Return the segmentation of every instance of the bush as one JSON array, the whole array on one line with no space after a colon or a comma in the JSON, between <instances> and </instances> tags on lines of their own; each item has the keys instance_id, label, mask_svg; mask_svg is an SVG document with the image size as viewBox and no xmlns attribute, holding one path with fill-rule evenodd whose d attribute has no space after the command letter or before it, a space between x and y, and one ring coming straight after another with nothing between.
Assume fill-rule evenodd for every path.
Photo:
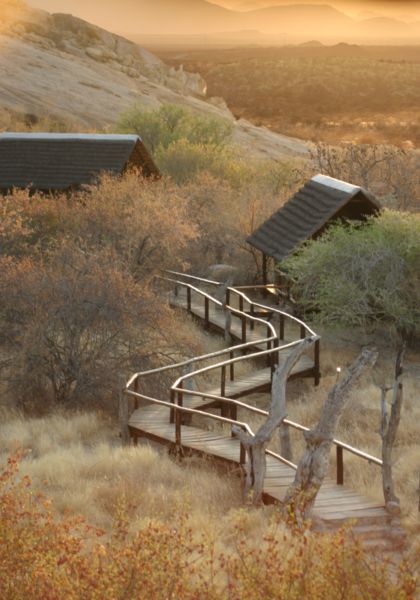
<instances>
[{"instance_id":1,"label":"bush","mask_svg":"<svg viewBox=\"0 0 420 600\"><path fill-rule=\"evenodd\" d=\"M318 240L310 241L282 264L296 280L295 292L306 310L316 311L319 320L326 323L369 328L385 325L390 326L402 337L420 335L420 215L393 211L385 211L377 218L371 217L366 224L338 225L332 227Z\"/></svg>"},{"instance_id":2,"label":"bush","mask_svg":"<svg viewBox=\"0 0 420 600\"><path fill-rule=\"evenodd\" d=\"M114 528L108 534L85 524L82 519L65 515L57 519L48 500L34 492L28 478L18 478L18 457L12 457L0 474L0 593L3 600L18 600L30 597L34 600L56 599L109 600L125 597L135 600L150 599L264 600L275 598L326 600L339 597L345 600L357 600L362 597L368 600L413 600L416 592L416 570L403 563L391 574L389 564L368 557L359 544L343 531L333 534L314 534L304 529L289 531L276 520L256 544L248 539L240 515L229 545L223 552L214 540L202 537L192 530L185 513L174 513L170 526L155 519L131 533L123 499L116 508Z\"/></svg>"},{"instance_id":3,"label":"bush","mask_svg":"<svg viewBox=\"0 0 420 600\"><path fill-rule=\"evenodd\" d=\"M115 253L106 250L93 254L88 254L73 246L63 246L44 263L27 258L18 262L8 258L0 259L0 327L1 351L4 358L0 375L9 383L9 390L15 401L26 407L38 400L47 405L49 400L56 403L85 405L93 401L104 403L118 388L119 378L146 365L165 345L163 335L171 321L167 310L144 282L140 285L122 265Z\"/></svg>"},{"instance_id":4,"label":"bush","mask_svg":"<svg viewBox=\"0 0 420 600\"><path fill-rule=\"evenodd\" d=\"M116 126L117 131L125 133L135 133L139 135L152 153L157 153L159 149L166 148L175 142L182 140L195 144L209 145L218 147L224 144L231 136L233 129L233 124L229 121L221 118L204 115L199 115L180 105L167 104L155 109L146 109L141 105L134 105L120 116Z\"/></svg>"},{"instance_id":5,"label":"bush","mask_svg":"<svg viewBox=\"0 0 420 600\"><path fill-rule=\"evenodd\" d=\"M197 229L188 217L187 201L173 184L166 181L148 182L129 172L121 179L104 176L99 185L68 198L65 194L50 198L19 191L3 199L0 237L0 380L6 381L13 401L27 406L37 402L39 407L51 401L68 404L104 401L115 393L121 376L127 377L131 372L149 364L163 354L170 356L177 353L187 338L182 335L166 304L152 291L151 282L160 269L179 266L188 245L197 235Z\"/></svg>"}]
</instances>

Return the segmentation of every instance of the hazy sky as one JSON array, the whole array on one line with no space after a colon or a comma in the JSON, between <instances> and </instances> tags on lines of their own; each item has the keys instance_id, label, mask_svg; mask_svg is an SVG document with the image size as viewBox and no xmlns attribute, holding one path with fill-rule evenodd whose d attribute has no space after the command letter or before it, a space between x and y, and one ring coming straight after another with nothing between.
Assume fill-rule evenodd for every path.
<instances>
[{"instance_id":1,"label":"hazy sky","mask_svg":"<svg viewBox=\"0 0 420 600\"><path fill-rule=\"evenodd\" d=\"M211 4L198 0L26 0L27 4L53 12L68 12L113 31L128 35L149 34L170 35L174 34L206 33L256 30L265 35L283 35L282 41L289 41L296 35L310 39L336 39L344 40L373 39L376 43L380 39L411 43L420 42L420 0L211 0ZM301 19L301 11L296 10L261 12L250 14L226 11L219 6L240 11L276 6L294 5L315 4L305 12L306 18ZM349 16L359 21L376 15L395 17L406 23L366 22L362 25L350 20ZM341 11L344 15L337 14L319 5L329 5Z\"/></svg>"}]
</instances>

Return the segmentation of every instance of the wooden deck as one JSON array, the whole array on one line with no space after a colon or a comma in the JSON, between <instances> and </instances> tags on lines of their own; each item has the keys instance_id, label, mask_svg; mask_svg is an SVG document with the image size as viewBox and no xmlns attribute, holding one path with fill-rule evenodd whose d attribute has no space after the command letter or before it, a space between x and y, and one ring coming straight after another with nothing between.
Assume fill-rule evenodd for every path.
<instances>
[{"instance_id":1,"label":"wooden deck","mask_svg":"<svg viewBox=\"0 0 420 600\"><path fill-rule=\"evenodd\" d=\"M316 499L313 516L323 520L326 526L333 526L349 520L361 520L383 524L388 521L388 515L382 505L341 485L337 485L332 479L328 478L324 482ZM188 425L182 425L181 430L182 449L187 454L193 453L210 456L216 459L239 466L240 462L240 444L238 440L227 435L220 431L207 431L201 428ZM140 408L133 412L129 421L130 432L134 438L145 438L169 446L175 446L175 430L174 425L169 423L169 409L153 405ZM264 500L269 503L282 501L288 487L294 479L295 471L291 468L273 457L267 456L267 471L264 487Z\"/></svg>"},{"instance_id":2,"label":"wooden deck","mask_svg":"<svg viewBox=\"0 0 420 600\"><path fill-rule=\"evenodd\" d=\"M260 391L265 391L270 388L271 382L271 377L270 368L256 370L244 378L240 378L233 382L226 383L226 396L230 398L236 398ZM292 370L289 379L301 377L312 376L315 365L314 361L309 355L303 355ZM262 350L266 349L266 344L260 341L266 337L266 330L263 325L256 324L255 328L247 332L247 342L255 342L252 347L256 350ZM225 329L225 317L223 311L213 305L209 305L209 324L211 328L224 333ZM242 335L242 325L238 318L233 317L231 323L230 334L233 340L241 341ZM205 318L205 309L202 303L192 301L190 312L203 322ZM170 302L172 306L176 307L185 308L185 298L179 297L171 297ZM279 352L279 356L284 358L289 354L287 350ZM290 337L285 339L281 342L285 344L293 341L294 338ZM210 393L218 394L216 387L212 390L206 390Z\"/></svg>"},{"instance_id":3,"label":"wooden deck","mask_svg":"<svg viewBox=\"0 0 420 600\"><path fill-rule=\"evenodd\" d=\"M142 438L154 441L184 454L200 454L239 468L234 470L240 472L246 459L239 440L230 435L230 425L237 421L237 404L228 401L239 399L256 392L270 392L272 365L279 364L291 349L281 347L306 336L315 337L315 351L313 355L305 354L296 365L290 376L295 377L313 376L317 385L319 378L319 343L314 332L303 322L274 308L266 307L247 298L238 300L240 312L228 302L228 308L231 312L230 337L236 344L227 348L227 353L209 355L213 359L216 355L220 361L201 369L199 361L194 363L196 372L184 374L172 387L167 399L161 400L139 393L139 379L156 371L135 374L127 385L126 392L133 395L142 406L134 410L128 420L128 432L135 441ZM383 505L356 492L343 485L343 451L350 451L364 459L381 464L379 460L335 439L337 480L326 478L316 498L312 516L320 528L334 528L350 521L355 524L352 529L359 533L370 547L386 551L395 547L395 530L391 531L391 520ZM176 284L177 294L170 297L171 306L186 309L206 327L225 334L226 316L221 303L191 284L179 280L167 279ZM268 454L263 498L266 503L282 502L295 476L295 468ZM263 319L248 318L244 303L259 315ZM206 376L218 376L220 384L210 383ZM242 410L258 410L241 401ZM289 425L301 431L306 430L300 425L289 421ZM215 283L192 276L194 282L198 280L206 285ZM174 412L173 402L184 408ZM221 414L208 412L210 408L221 410ZM231 300L235 293L235 288L229 288ZM272 321L270 326L266 325L265 317ZM239 361L241 365L240 371L235 368ZM251 357L242 354L251 351ZM187 389L193 380L193 389ZM184 367L183 362L175 368Z\"/></svg>"}]
</instances>

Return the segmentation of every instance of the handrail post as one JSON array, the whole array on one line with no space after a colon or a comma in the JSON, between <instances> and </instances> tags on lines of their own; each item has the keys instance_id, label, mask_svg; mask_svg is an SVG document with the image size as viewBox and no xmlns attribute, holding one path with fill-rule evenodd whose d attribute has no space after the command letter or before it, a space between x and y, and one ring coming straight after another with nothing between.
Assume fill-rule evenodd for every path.
<instances>
[{"instance_id":1,"label":"handrail post","mask_svg":"<svg viewBox=\"0 0 420 600\"><path fill-rule=\"evenodd\" d=\"M221 391L220 395L223 397L225 397L226 389L226 365L223 365L221 368Z\"/></svg>"},{"instance_id":2,"label":"handrail post","mask_svg":"<svg viewBox=\"0 0 420 600\"><path fill-rule=\"evenodd\" d=\"M181 430L182 416L181 411L175 408L175 442L177 446L181 446ZM178 399L177 406L182 407L183 405L183 397L184 393L182 389L178 393ZM180 386L182 388L182 382Z\"/></svg>"},{"instance_id":3,"label":"handrail post","mask_svg":"<svg viewBox=\"0 0 420 600\"><path fill-rule=\"evenodd\" d=\"M250 305L250 313L252 317L253 317L255 313L254 305L252 302ZM255 323L253 319L251 319L250 326L251 331L253 331L255 327Z\"/></svg>"},{"instance_id":4,"label":"handrail post","mask_svg":"<svg viewBox=\"0 0 420 600\"><path fill-rule=\"evenodd\" d=\"M134 383L134 390L137 394L139 391L139 381L138 377L137 377ZM139 402L138 397L135 397L134 402L134 408L136 411L139 407Z\"/></svg>"},{"instance_id":5,"label":"handrail post","mask_svg":"<svg viewBox=\"0 0 420 600\"><path fill-rule=\"evenodd\" d=\"M175 440L176 446L180 447L181 445L181 411L180 411L175 408Z\"/></svg>"},{"instance_id":6,"label":"handrail post","mask_svg":"<svg viewBox=\"0 0 420 600\"><path fill-rule=\"evenodd\" d=\"M280 314L279 336L280 341L281 340L284 340L285 330L285 318L283 314Z\"/></svg>"},{"instance_id":7,"label":"handrail post","mask_svg":"<svg viewBox=\"0 0 420 600\"><path fill-rule=\"evenodd\" d=\"M174 424L175 418L175 412L174 408L171 408L170 411L170 424ZM170 393L170 402L173 404L175 404L175 390L171 390Z\"/></svg>"},{"instance_id":8,"label":"handrail post","mask_svg":"<svg viewBox=\"0 0 420 600\"><path fill-rule=\"evenodd\" d=\"M343 452L343 448L337 444L336 449L336 456L337 478L337 485L343 485L344 483L344 467Z\"/></svg>"},{"instance_id":9,"label":"handrail post","mask_svg":"<svg viewBox=\"0 0 420 600\"><path fill-rule=\"evenodd\" d=\"M209 299L206 295L205 298L205 328L209 328Z\"/></svg>"},{"instance_id":10,"label":"handrail post","mask_svg":"<svg viewBox=\"0 0 420 600\"><path fill-rule=\"evenodd\" d=\"M314 352L314 360L315 376L315 380L314 382L315 386L318 386L320 382L320 341L319 339L315 341Z\"/></svg>"},{"instance_id":11,"label":"handrail post","mask_svg":"<svg viewBox=\"0 0 420 600\"><path fill-rule=\"evenodd\" d=\"M226 288L225 297L225 303L228 307L230 304L230 291L229 287Z\"/></svg>"},{"instance_id":12,"label":"handrail post","mask_svg":"<svg viewBox=\"0 0 420 600\"><path fill-rule=\"evenodd\" d=\"M306 337L306 327L302 324L301 323L300 330L300 339L305 339Z\"/></svg>"},{"instance_id":13,"label":"handrail post","mask_svg":"<svg viewBox=\"0 0 420 600\"><path fill-rule=\"evenodd\" d=\"M245 344L247 341L247 330L246 315L241 315L242 326L241 331L241 339L243 344Z\"/></svg>"},{"instance_id":14,"label":"handrail post","mask_svg":"<svg viewBox=\"0 0 420 600\"><path fill-rule=\"evenodd\" d=\"M191 288L189 287L187 287L187 308L190 313L191 311Z\"/></svg>"},{"instance_id":15,"label":"handrail post","mask_svg":"<svg viewBox=\"0 0 420 600\"><path fill-rule=\"evenodd\" d=\"M270 367L271 365L271 354L267 354L267 366ZM272 342L271 340L267 342L267 350L271 350L272 348ZM269 328L267 328L269 333L268 332L268 336L270 332Z\"/></svg>"},{"instance_id":16,"label":"handrail post","mask_svg":"<svg viewBox=\"0 0 420 600\"><path fill-rule=\"evenodd\" d=\"M244 445L243 445L241 441L240 446L240 456L239 461L241 466L246 464L246 453Z\"/></svg>"},{"instance_id":17,"label":"handrail post","mask_svg":"<svg viewBox=\"0 0 420 600\"><path fill-rule=\"evenodd\" d=\"M240 295L239 298L239 311L242 312L243 312L244 308L244 300L242 295Z\"/></svg>"},{"instance_id":18,"label":"handrail post","mask_svg":"<svg viewBox=\"0 0 420 600\"><path fill-rule=\"evenodd\" d=\"M232 361L230 364L230 381L234 381L235 374L234 369L235 365ZM230 353L230 360L233 360L234 358L234 353L233 349Z\"/></svg>"}]
</instances>

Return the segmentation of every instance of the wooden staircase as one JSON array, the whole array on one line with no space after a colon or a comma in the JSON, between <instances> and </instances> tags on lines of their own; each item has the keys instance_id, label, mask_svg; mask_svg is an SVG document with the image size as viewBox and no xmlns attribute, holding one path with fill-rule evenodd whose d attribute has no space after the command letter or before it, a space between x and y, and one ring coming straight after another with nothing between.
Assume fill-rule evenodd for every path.
<instances>
[{"instance_id":1,"label":"wooden staircase","mask_svg":"<svg viewBox=\"0 0 420 600\"><path fill-rule=\"evenodd\" d=\"M244 414L268 415L267 411L249 405L240 399L252 393L270 391L273 370L302 338L316 335L305 323L273 306L268 306L252 300L242 291L235 288L224 289L221 283L172 272L177 278L165 278L176 286L169 299L172 307L186 310L208 329L222 332L231 345L225 349L176 364L133 375L125 387L125 398L131 398L133 406L127 409L129 433L135 444L141 437L165 445L180 455L193 454L211 457L215 460L242 469L246 460L245 451L238 439L231 436L231 428L233 423L252 435L252 430L247 422L238 420L238 409ZM381 503L376 502L344 486L344 452L349 452L380 467L380 460L338 440L333 440L336 454L336 480L325 478L316 500L313 511L314 525L321 530L332 530L350 523L352 530L371 551L394 552L403 546L405 537L398 520L392 519ZM296 465L267 449L267 467L263 498L266 503L281 503L288 488L295 476ZM310 355L304 355L289 377L313 377L315 385L319 383L320 346L317 340ZM163 376L169 373L175 378L166 400L150 397L146 393L149 378ZM306 427L285 419L285 424L302 432L307 431ZM202 288L214 287L212 295Z\"/></svg>"}]
</instances>

